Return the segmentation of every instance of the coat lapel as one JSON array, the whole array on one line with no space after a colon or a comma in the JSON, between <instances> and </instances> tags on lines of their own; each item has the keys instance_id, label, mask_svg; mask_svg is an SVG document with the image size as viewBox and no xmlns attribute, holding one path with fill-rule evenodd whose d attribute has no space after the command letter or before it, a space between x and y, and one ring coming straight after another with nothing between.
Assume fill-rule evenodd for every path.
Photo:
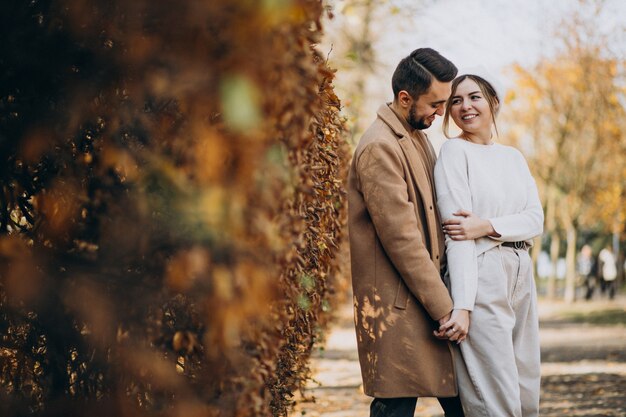
<instances>
[{"instance_id":1,"label":"coat lapel","mask_svg":"<svg viewBox=\"0 0 626 417\"><path fill-rule=\"evenodd\" d=\"M432 191L428 182L428 175L426 166L423 159L418 152L410 137L404 137L398 140L398 141L408 162L409 167L412 177L416 184L423 201L427 208L431 206L433 202L432 199Z\"/></svg>"},{"instance_id":2,"label":"coat lapel","mask_svg":"<svg viewBox=\"0 0 626 417\"><path fill-rule=\"evenodd\" d=\"M407 160L412 179L417 186L419 192L427 209L433 205L432 191L429 185L427 169L424 163L424 159L426 155L420 156L416 147L412 142L411 134L405 128L392 110L386 105L382 105L378 111L378 115L394 132L398 137L398 142ZM429 218L429 228L433 227L430 223L430 216L426 216Z\"/></svg>"}]
</instances>

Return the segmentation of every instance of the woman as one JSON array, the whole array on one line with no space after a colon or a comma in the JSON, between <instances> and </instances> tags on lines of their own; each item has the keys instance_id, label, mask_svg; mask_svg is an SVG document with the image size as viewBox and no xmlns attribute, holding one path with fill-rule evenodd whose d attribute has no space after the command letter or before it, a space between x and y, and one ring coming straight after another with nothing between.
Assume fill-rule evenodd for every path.
<instances>
[{"instance_id":1,"label":"woman","mask_svg":"<svg viewBox=\"0 0 626 417\"><path fill-rule=\"evenodd\" d=\"M454 79L444 118L444 131L447 137L450 116L461 131L458 137L447 140L442 146L435 170L435 180L439 209L444 222L449 285L454 304L452 318L440 327L439 334L459 343L459 349L455 349L455 365L465 414L472 417L537 416L539 404L540 366L536 296L531 259L528 252L533 238L541 234L543 229L543 213L536 186L523 155L514 148L494 143L493 131L497 132L495 118L501 105L501 98L486 77L468 74Z\"/></svg>"}]
</instances>

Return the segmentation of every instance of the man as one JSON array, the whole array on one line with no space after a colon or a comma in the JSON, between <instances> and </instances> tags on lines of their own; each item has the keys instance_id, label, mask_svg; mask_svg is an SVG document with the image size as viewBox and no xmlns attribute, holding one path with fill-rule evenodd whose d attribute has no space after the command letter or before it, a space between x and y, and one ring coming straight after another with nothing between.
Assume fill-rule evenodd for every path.
<instances>
[{"instance_id":1,"label":"man","mask_svg":"<svg viewBox=\"0 0 626 417\"><path fill-rule=\"evenodd\" d=\"M364 134L355 151L348 182L350 246L357 340L365 394L373 397L370 416L413 417L417 398L421 396L438 397L447 416L463 416L458 397L449 342L434 337L433 331L449 319L453 304L440 275L440 267L444 253L444 239L434 196L433 171L436 158L433 148L421 130L429 127L437 115L441 116L457 70L452 63L430 48L422 48L414 51L399 63L392 77L394 101L379 108L377 118Z\"/></svg>"},{"instance_id":2,"label":"man","mask_svg":"<svg viewBox=\"0 0 626 417\"><path fill-rule=\"evenodd\" d=\"M585 300L591 300L596 287L596 269L595 261L593 256L592 249L589 245L586 244L582 246L576 260L576 266L578 274L585 288Z\"/></svg>"},{"instance_id":3,"label":"man","mask_svg":"<svg viewBox=\"0 0 626 417\"><path fill-rule=\"evenodd\" d=\"M608 297L612 300L615 296L617 272L617 263L613 252L610 246L606 245L598 254L598 270L600 277L602 294L608 290Z\"/></svg>"}]
</instances>

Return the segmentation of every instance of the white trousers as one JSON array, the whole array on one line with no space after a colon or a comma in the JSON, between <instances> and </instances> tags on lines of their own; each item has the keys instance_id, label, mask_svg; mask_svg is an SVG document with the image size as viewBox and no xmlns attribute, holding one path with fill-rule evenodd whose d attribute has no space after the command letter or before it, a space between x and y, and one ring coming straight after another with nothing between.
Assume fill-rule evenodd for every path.
<instances>
[{"instance_id":1,"label":"white trousers","mask_svg":"<svg viewBox=\"0 0 626 417\"><path fill-rule=\"evenodd\" d=\"M478 287L475 306L471 314L470 328L467 339L460 344L460 349L455 349L455 368L458 378L460 395L466 417L537 417L539 409L540 371L540 353L538 329L537 300L531 259L527 251L498 246L478 256Z\"/></svg>"}]
</instances>

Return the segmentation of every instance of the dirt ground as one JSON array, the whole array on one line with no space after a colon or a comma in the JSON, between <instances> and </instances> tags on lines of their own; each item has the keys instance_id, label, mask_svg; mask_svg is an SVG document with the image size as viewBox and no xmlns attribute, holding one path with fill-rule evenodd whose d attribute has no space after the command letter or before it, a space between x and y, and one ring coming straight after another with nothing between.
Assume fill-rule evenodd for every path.
<instances>
[{"instance_id":1,"label":"dirt ground","mask_svg":"<svg viewBox=\"0 0 626 417\"><path fill-rule=\"evenodd\" d=\"M611 301L605 299L569 304L539 300L542 367L541 417L574 416L579 417L626 416L626 296ZM368 416L370 399L362 393L351 306L345 304L337 313L337 319L327 334L325 346L315 353L312 365L315 381L308 384L304 398L299 398L298 403L291 417L347 417ZM423 398L418 401L415 417L443 417L443 413L436 399Z\"/></svg>"}]
</instances>

